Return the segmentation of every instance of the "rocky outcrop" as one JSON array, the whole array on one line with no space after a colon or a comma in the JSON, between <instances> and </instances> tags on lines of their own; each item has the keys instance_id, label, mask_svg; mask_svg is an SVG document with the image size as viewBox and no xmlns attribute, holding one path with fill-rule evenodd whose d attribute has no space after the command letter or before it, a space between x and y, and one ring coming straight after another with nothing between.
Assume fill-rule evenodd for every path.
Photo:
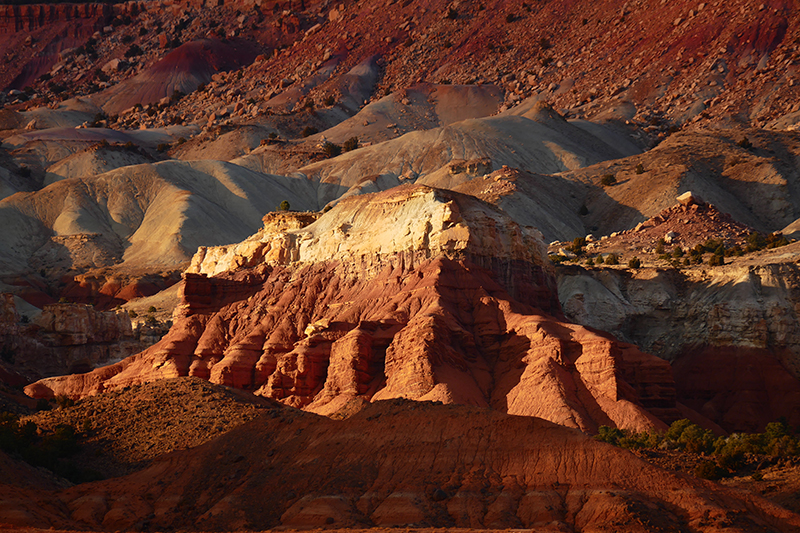
<instances>
[{"instance_id":1,"label":"rocky outcrop","mask_svg":"<svg viewBox=\"0 0 800 533\"><path fill-rule=\"evenodd\" d=\"M10 371L27 378L27 382L47 376L58 375L67 372L87 372L101 365L120 360L145 348L147 344L139 340L132 329L130 319L126 312L99 311L88 305L74 304L46 304L41 313L31 322L22 319L16 312L13 297L3 293L2 317L0 321L0 351L3 359L0 363Z\"/></svg>"},{"instance_id":2,"label":"rocky outcrop","mask_svg":"<svg viewBox=\"0 0 800 533\"><path fill-rule=\"evenodd\" d=\"M729 430L754 431L784 415L793 424L800 423L800 333L797 311L800 300L800 269L795 261L798 245L794 244L752 259L741 259L723 267L689 269L681 273L671 269L645 269L634 271L569 267L559 271L559 293L565 314L576 322L607 331L673 363L679 399Z\"/></svg>"},{"instance_id":3,"label":"rocky outcrop","mask_svg":"<svg viewBox=\"0 0 800 533\"><path fill-rule=\"evenodd\" d=\"M62 394L78 397L162 378L189 375L249 390L293 406L331 415L353 400L372 401L399 397L483 406L518 415L536 416L593 432L601 424L640 429L659 427L678 416L669 364L599 332L560 321L552 268L537 230L519 226L490 205L456 193L418 186L347 199L307 227L276 233L260 233L238 245L198 251L185 278L182 303L175 314L175 326L161 342L142 353L91 373L43 380L26 388L36 398Z\"/></svg>"},{"instance_id":4,"label":"rocky outcrop","mask_svg":"<svg viewBox=\"0 0 800 533\"><path fill-rule=\"evenodd\" d=\"M96 19L99 25L113 14L113 5L101 3L67 4L0 5L0 33L27 32L38 29L50 24L78 19Z\"/></svg>"}]
</instances>

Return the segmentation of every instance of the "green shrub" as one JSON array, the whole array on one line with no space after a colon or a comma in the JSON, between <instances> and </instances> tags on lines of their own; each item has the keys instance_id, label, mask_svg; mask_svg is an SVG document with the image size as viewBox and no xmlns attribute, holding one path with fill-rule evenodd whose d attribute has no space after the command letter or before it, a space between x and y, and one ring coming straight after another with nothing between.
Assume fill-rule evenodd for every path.
<instances>
[{"instance_id":1,"label":"green shrub","mask_svg":"<svg viewBox=\"0 0 800 533\"><path fill-rule=\"evenodd\" d=\"M349 138L343 143L342 148L344 152L353 151L359 147L359 141L358 137L354 136L354 137Z\"/></svg>"},{"instance_id":2,"label":"green shrub","mask_svg":"<svg viewBox=\"0 0 800 533\"><path fill-rule=\"evenodd\" d=\"M607 174L602 177L600 181L601 185L605 187L612 186L617 183L616 179L614 174Z\"/></svg>"},{"instance_id":3,"label":"green shrub","mask_svg":"<svg viewBox=\"0 0 800 533\"><path fill-rule=\"evenodd\" d=\"M139 46L135 44L132 44L126 51L123 55L127 58L130 58L142 55L143 52Z\"/></svg>"},{"instance_id":4,"label":"green shrub","mask_svg":"<svg viewBox=\"0 0 800 533\"><path fill-rule=\"evenodd\" d=\"M148 308L148 312L150 313L154 313L157 312L157 308L155 306L151 306Z\"/></svg>"},{"instance_id":5,"label":"green shrub","mask_svg":"<svg viewBox=\"0 0 800 533\"><path fill-rule=\"evenodd\" d=\"M617 265L619 264L619 260L616 254L611 253L606 256L605 260L605 264L608 265Z\"/></svg>"},{"instance_id":6,"label":"green shrub","mask_svg":"<svg viewBox=\"0 0 800 533\"><path fill-rule=\"evenodd\" d=\"M283 200L280 204L278 208L281 211L289 211L290 209L290 204L287 200Z\"/></svg>"},{"instance_id":7,"label":"green shrub","mask_svg":"<svg viewBox=\"0 0 800 533\"><path fill-rule=\"evenodd\" d=\"M607 426L601 425L598 429L598 434L594 436L594 439L599 441L604 442L611 444L617 445L618 441L625 436L621 430Z\"/></svg>"},{"instance_id":8,"label":"green shrub","mask_svg":"<svg viewBox=\"0 0 800 533\"><path fill-rule=\"evenodd\" d=\"M630 259L628 263L628 267L633 269L637 269L641 267L641 262L639 258L635 256L634 257Z\"/></svg>"},{"instance_id":9,"label":"green shrub","mask_svg":"<svg viewBox=\"0 0 800 533\"><path fill-rule=\"evenodd\" d=\"M342 153L342 146L329 142L325 142L323 146L323 151L328 158L336 157Z\"/></svg>"},{"instance_id":10,"label":"green shrub","mask_svg":"<svg viewBox=\"0 0 800 533\"><path fill-rule=\"evenodd\" d=\"M712 480L719 480L722 476L722 472L721 470L714 461L705 461L696 467L695 472L694 471L695 476L701 479Z\"/></svg>"}]
</instances>

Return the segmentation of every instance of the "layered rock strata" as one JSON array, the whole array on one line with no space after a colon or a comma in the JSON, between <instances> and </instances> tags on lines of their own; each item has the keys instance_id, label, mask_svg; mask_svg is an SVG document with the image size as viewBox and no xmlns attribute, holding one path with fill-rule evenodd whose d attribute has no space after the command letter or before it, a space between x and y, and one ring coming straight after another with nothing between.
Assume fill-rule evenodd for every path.
<instances>
[{"instance_id":1,"label":"layered rock strata","mask_svg":"<svg viewBox=\"0 0 800 533\"><path fill-rule=\"evenodd\" d=\"M159 344L120 363L85 374L43 380L26 388L36 398L62 394L78 397L156 379L187 375L249 390L297 407L331 415L351 403L400 397L487 406L512 414L535 416L593 432L601 424L640 429L658 427L679 416L669 364L602 333L561 321L553 273L539 232L517 225L501 212L477 199L447 191L413 185L377 194L348 198L307 227L278 232L263 231L237 245L199 250L186 274L181 306L176 310L175 326Z\"/></svg>"},{"instance_id":2,"label":"layered rock strata","mask_svg":"<svg viewBox=\"0 0 800 533\"><path fill-rule=\"evenodd\" d=\"M63 374L67 372L87 372L99 366L120 360L142 350L149 345L136 338L127 312L99 311L88 305L74 304L46 304L41 313L31 321L23 320L16 310L13 298L10 294L2 294L0 325L0 364L9 372L15 373L23 384L42 377Z\"/></svg>"},{"instance_id":3,"label":"layered rock strata","mask_svg":"<svg viewBox=\"0 0 800 533\"><path fill-rule=\"evenodd\" d=\"M630 270L565 268L559 274L559 292L565 314L575 322L604 330L672 362L680 400L730 431L757 431L783 415L793 424L800 423L800 324L797 311L800 304L800 267L795 263L798 245L794 244L750 259L741 259L723 267L689 269L683 272L667 269Z\"/></svg>"}]
</instances>

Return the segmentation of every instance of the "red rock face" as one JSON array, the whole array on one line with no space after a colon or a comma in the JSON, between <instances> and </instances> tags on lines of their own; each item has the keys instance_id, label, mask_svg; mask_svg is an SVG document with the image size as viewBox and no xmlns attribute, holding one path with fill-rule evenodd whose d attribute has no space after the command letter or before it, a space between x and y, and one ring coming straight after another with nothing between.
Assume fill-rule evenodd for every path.
<instances>
[{"instance_id":1,"label":"red rock face","mask_svg":"<svg viewBox=\"0 0 800 533\"><path fill-rule=\"evenodd\" d=\"M561 321L554 278L539 233L517 225L496 208L458 193L418 186L348 198L311 224L272 234L268 228L240 244L199 250L184 278L182 302L174 314L175 325L162 341L132 358L87 374L48 379L29 386L26 393L38 397L66 394L75 397L157 379L189 375L251 391L295 407L331 415L353 400L360 402L404 398L489 407L506 413L538 417L592 432L601 424L638 429L660 427L679 416L669 364L600 332ZM221 272L212 278L197 272Z\"/></svg>"},{"instance_id":2,"label":"red rock face","mask_svg":"<svg viewBox=\"0 0 800 533\"><path fill-rule=\"evenodd\" d=\"M735 346L710 346L690 349L676 360L673 366L677 391L683 403L730 431L743 431L750 432L763 431L766 424L784 416L793 427L800 423L800 383L780 362L770 349Z\"/></svg>"},{"instance_id":3,"label":"red rock face","mask_svg":"<svg viewBox=\"0 0 800 533\"><path fill-rule=\"evenodd\" d=\"M62 374L66 372L86 372L102 364L121 359L148 346L134 337L130 320L126 313L104 312L95 310L92 306L76 304L46 304L40 315L30 323L21 322L10 294L0 294L0 380L19 387L41 377Z\"/></svg>"},{"instance_id":4,"label":"red rock face","mask_svg":"<svg viewBox=\"0 0 800 533\"><path fill-rule=\"evenodd\" d=\"M663 426L656 416L669 420L676 418L674 387L668 363L588 329L558 321L535 308L513 300L488 271L469 261L438 257L408 269L400 258L368 282L339 276L335 262L312 265L299 269L261 266L211 278L187 274L181 314L171 332L157 345L119 364L84 375L46 380L28 387L28 393L40 398L65 393L75 397L164 377L194 375L221 384L246 389L293 406L329 414L354 397L369 401L399 397L492 407L512 414L537 416L594 432L600 424L640 428ZM515 264L514 269L530 272L530 280L543 275L534 265ZM545 305L552 298L547 286L539 286L534 293L547 296L534 301ZM495 262L502 272L513 267Z\"/></svg>"}]
</instances>

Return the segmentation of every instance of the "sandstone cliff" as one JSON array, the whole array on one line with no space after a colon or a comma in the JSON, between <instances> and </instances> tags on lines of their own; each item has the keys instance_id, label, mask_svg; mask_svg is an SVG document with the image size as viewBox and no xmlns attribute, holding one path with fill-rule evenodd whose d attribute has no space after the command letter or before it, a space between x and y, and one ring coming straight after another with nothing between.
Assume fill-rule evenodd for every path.
<instances>
[{"instance_id":1,"label":"sandstone cliff","mask_svg":"<svg viewBox=\"0 0 800 533\"><path fill-rule=\"evenodd\" d=\"M346 199L307 227L280 232L263 231L237 245L199 250L186 274L182 302L175 315L175 326L159 344L123 362L85 374L43 380L28 387L27 393L40 398L62 393L77 397L162 378L189 375L252 391L290 405L330 415L354 400L369 401L399 397L487 406L513 414L535 416L593 432L600 423L640 429L659 427L678 416L669 364L607 335L561 321L551 264L546 258L540 234L532 228L521 227L490 205L457 193L418 186Z\"/></svg>"},{"instance_id":2,"label":"sandstone cliff","mask_svg":"<svg viewBox=\"0 0 800 533\"><path fill-rule=\"evenodd\" d=\"M2 301L0 321L0 352L2 356L1 366L18 376L19 385L47 376L78 372L87 372L99 366L118 361L149 346L134 335L128 313L96 310L91 306L76 304L48 304L32 321L22 320L16 309L13 298L10 294L2 294Z\"/></svg>"},{"instance_id":3,"label":"sandstone cliff","mask_svg":"<svg viewBox=\"0 0 800 533\"><path fill-rule=\"evenodd\" d=\"M729 430L756 430L781 416L787 417L793 425L800 422L800 333L798 318L800 271L796 262L800 244L792 245L749 258L741 258L729 265L711 268L697 267L680 272L669 269L646 269L634 271L572 267L561 269L559 275L559 293L565 314L576 322L607 331L673 363L679 397L688 405Z\"/></svg>"}]
</instances>

